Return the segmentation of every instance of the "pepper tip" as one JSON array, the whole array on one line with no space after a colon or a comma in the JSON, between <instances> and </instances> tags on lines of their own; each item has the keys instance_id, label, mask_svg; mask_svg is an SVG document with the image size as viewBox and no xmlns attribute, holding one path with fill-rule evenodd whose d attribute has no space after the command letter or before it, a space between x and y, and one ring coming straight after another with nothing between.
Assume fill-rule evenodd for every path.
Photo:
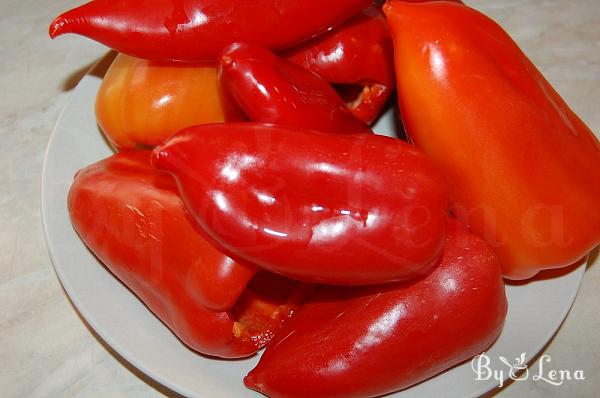
<instances>
[{"instance_id":1,"label":"pepper tip","mask_svg":"<svg viewBox=\"0 0 600 398\"><path fill-rule=\"evenodd\" d=\"M233 60L230 56L226 55L225 55L221 57L221 66L224 68L231 68L233 65Z\"/></svg>"},{"instance_id":2,"label":"pepper tip","mask_svg":"<svg viewBox=\"0 0 600 398\"><path fill-rule=\"evenodd\" d=\"M152 151L151 160L151 165L156 169L160 169L164 168L165 164L165 161L168 159L169 155L167 151L163 150L163 148L161 147L157 147Z\"/></svg>"},{"instance_id":3,"label":"pepper tip","mask_svg":"<svg viewBox=\"0 0 600 398\"><path fill-rule=\"evenodd\" d=\"M254 370L252 370L244 377L243 381L245 386L250 389L261 392L263 391L263 385L257 381L254 372Z\"/></svg>"},{"instance_id":4,"label":"pepper tip","mask_svg":"<svg viewBox=\"0 0 600 398\"><path fill-rule=\"evenodd\" d=\"M68 25L68 20L67 20L62 16L57 16L51 23L49 27L49 35L51 39L53 39L58 36L63 34L64 33L64 27Z\"/></svg>"},{"instance_id":5,"label":"pepper tip","mask_svg":"<svg viewBox=\"0 0 600 398\"><path fill-rule=\"evenodd\" d=\"M392 5L391 5L389 0L387 2L386 0L382 6L382 10L383 12L386 16L387 17L391 11Z\"/></svg>"}]
</instances>

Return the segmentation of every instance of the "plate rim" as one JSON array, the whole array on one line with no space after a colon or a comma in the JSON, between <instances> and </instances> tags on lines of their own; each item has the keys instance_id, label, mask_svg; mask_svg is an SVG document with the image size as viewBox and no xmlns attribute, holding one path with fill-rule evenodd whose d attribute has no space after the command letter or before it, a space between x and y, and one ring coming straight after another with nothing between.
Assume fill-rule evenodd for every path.
<instances>
[{"instance_id":1,"label":"plate rim","mask_svg":"<svg viewBox=\"0 0 600 398\"><path fill-rule=\"evenodd\" d=\"M115 352L119 357L149 378L177 394L189 397L204 397L203 392L191 391L182 386L174 384L168 379L146 368L141 359L134 355L125 347L115 340L113 336L103 328L99 327L92 313L75 293L71 284L65 276L61 267L56 265L57 259L49 240L50 236L47 219L46 193L48 161L48 155L57 136L57 130L67 109L73 102L76 90L84 79L89 78L89 73L103 60L101 59L91 67L74 88L56 120L44 152L44 158L42 166L42 177L40 181L40 213L44 234L44 242L55 273L59 280L66 297L85 324L91 328L90 334L95 338L99 338ZM156 390L146 380L142 380L143 383ZM132 293L141 305L145 305L136 295ZM116 276L111 275L121 283ZM111 356L112 351L107 350Z\"/></svg>"}]
</instances>

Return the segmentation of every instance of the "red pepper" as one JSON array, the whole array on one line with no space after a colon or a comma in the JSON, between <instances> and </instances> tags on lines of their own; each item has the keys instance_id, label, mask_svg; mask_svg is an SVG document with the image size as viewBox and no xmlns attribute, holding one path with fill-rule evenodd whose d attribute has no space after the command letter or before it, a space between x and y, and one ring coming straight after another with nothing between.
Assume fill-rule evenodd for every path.
<instances>
[{"instance_id":1,"label":"red pepper","mask_svg":"<svg viewBox=\"0 0 600 398\"><path fill-rule=\"evenodd\" d=\"M503 29L489 18L465 5L442 2L412 4L392 0L385 7L394 37L399 100L403 122L412 141L436 162L449 180L454 214L465 221L474 232L487 239L499 255L506 278L528 279L542 269L562 267L574 263L600 242L600 144L588 127L578 118Z\"/></svg>"},{"instance_id":2,"label":"red pepper","mask_svg":"<svg viewBox=\"0 0 600 398\"><path fill-rule=\"evenodd\" d=\"M326 2L314 0L230 0L226 1L210 0L94 0L57 17L51 24L48 32L52 38L65 33L75 33L88 37L123 53L141 58L153 60L172 60L188 62L213 62L221 49L232 42L242 40L273 49L282 49L312 37L343 22L370 4L373 0L331 0Z\"/></svg>"},{"instance_id":3,"label":"red pepper","mask_svg":"<svg viewBox=\"0 0 600 398\"><path fill-rule=\"evenodd\" d=\"M474 356L489 347L501 332L507 307L500 265L491 248L482 240L451 219L448 226L448 236L442 259L431 273L419 280L395 284L355 289L341 288L323 288L303 305L292 320L283 328L269 345L257 365L244 380L248 387L274 397L372 397L382 395L414 385Z\"/></svg>"},{"instance_id":4,"label":"red pepper","mask_svg":"<svg viewBox=\"0 0 600 398\"><path fill-rule=\"evenodd\" d=\"M68 196L68 206L73 226L90 250L126 285L185 343L199 352L222 357L239 357L251 355L264 345L287 318L296 305L290 292L294 291L296 284L271 275L262 275L248 282L255 272L255 268L239 264L219 252L204 239L187 213L177 193L174 181L168 175L156 173L150 164L150 151L132 151L121 153L87 167L77 174Z\"/></svg>"},{"instance_id":5,"label":"red pepper","mask_svg":"<svg viewBox=\"0 0 600 398\"><path fill-rule=\"evenodd\" d=\"M360 86L359 95L350 96L348 106L356 117L367 123L373 122L380 113L394 88L393 52L390 32L385 19L378 7L371 6L332 31L317 37L285 52L284 57L318 74L331 83L347 86Z\"/></svg>"},{"instance_id":6,"label":"red pepper","mask_svg":"<svg viewBox=\"0 0 600 398\"><path fill-rule=\"evenodd\" d=\"M268 50L261 47L247 44L235 43L225 48L221 56L218 71L220 89L226 91L225 96L229 95L253 121L305 128L338 133L371 133L369 127L363 122L354 117L336 91L330 86L328 82L314 73L289 61L280 58Z\"/></svg>"},{"instance_id":7,"label":"red pepper","mask_svg":"<svg viewBox=\"0 0 600 398\"><path fill-rule=\"evenodd\" d=\"M436 169L420 151L400 140L371 134L338 135L280 126L251 123L204 125L182 130L153 152L153 165L174 175L186 206L204 231L215 240L222 251L231 253L271 271L302 280L335 284L360 285L407 279L426 272L439 258L444 243L447 202L444 183Z\"/></svg>"}]
</instances>

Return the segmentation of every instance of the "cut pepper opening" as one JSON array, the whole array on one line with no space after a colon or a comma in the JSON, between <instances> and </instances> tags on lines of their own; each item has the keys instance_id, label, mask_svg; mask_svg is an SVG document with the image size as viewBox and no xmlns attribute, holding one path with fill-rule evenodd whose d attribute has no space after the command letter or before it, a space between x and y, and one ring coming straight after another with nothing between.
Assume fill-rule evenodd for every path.
<instances>
[{"instance_id":1,"label":"cut pepper opening","mask_svg":"<svg viewBox=\"0 0 600 398\"><path fill-rule=\"evenodd\" d=\"M311 289L312 285L296 281L268 272L259 272L251 281L229 313L234 321L233 332L234 337L244 344L251 344L258 348L264 347L299 307L305 297Z\"/></svg>"}]
</instances>

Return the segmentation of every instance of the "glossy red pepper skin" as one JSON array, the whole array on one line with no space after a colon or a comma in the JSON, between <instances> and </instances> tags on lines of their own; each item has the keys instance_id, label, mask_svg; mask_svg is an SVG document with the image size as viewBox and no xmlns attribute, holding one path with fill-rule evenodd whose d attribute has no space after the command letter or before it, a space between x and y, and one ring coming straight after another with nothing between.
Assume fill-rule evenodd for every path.
<instances>
[{"instance_id":1,"label":"glossy red pepper skin","mask_svg":"<svg viewBox=\"0 0 600 398\"><path fill-rule=\"evenodd\" d=\"M332 0L325 2L313 0L258 0L254 1L238 0L94 0L59 16L50 24L49 33L52 38L65 33L76 33L97 41L120 52L140 58L163 61L170 60L189 62L214 62L220 50L231 42L243 40L274 49L282 49L300 42L343 22L370 4L372 0Z\"/></svg>"},{"instance_id":2,"label":"glossy red pepper skin","mask_svg":"<svg viewBox=\"0 0 600 398\"><path fill-rule=\"evenodd\" d=\"M342 99L326 80L302 67L279 57L263 47L242 43L234 43L223 50L218 67L219 88L227 93L252 121L282 125L338 133L371 133L370 128L351 113Z\"/></svg>"},{"instance_id":3,"label":"glossy red pepper skin","mask_svg":"<svg viewBox=\"0 0 600 398\"><path fill-rule=\"evenodd\" d=\"M305 303L295 316L279 333L264 352L259 363L244 380L248 387L274 397L374 397L403 389L420 382L472 357L488 348L501 332L507 309L507 305L500 265L492 249L481 239L470 233L455 221L449 221L448 234L443 256L431 273L418 280L395 284L354 289L324 288Z\"/></svg>"},{"instance_id":4,"label":"glossy red pepper skin","mask_svg":"<svg viewBox=\"0 0 600 398\"><path fill-rule=\"evenodd\" d=\"M449 180L454 214L468 224L472 231L487 239L499 255L506 278L527 279L543 269L562 267L574 263L600 242L600 143L588 127L578 118L503 29L488 17L464 5L441 2L416 4L394 1L385 6L394 37L399 101L403 122L410 139L436 162Z\"/></svg>"},{"instance_id":5,"label":"glossy red pepper skin","mask_svg":"<svg viewBox=\"0 0 600 398\"><path fill-rule=\"evenodd\" d=\"M268 323L262 329L245 326L264 319L261 311L244 310L253 306L255 292L243 293L256 268L238 264L218 251L205 240L186 211L170 176L155 171L150 164L150 151L131 151L118 154L94 164L78 172L68 195L68 207L73 226L89 249L126 285L187 345L204 354L232 358L251 355L267 342L274 332L288 317L293 307L282 306L279 311L267 315ZM241 301L242 309L233 304Z\"/></svg>"},{"instance_id":6,"label":"glossy red pepper skin","mask_svg":"<svg viewBox=\"0 0 600 398\"><path fill-rule=\"evenodd\" d=\"M370 6L340 26L309 41L284 52L284 57L316 73L331 83L360 86L361 90L356 98L352 99L348 106L355 116L366 123L371 123L378 117L395 87L393 64L393 52L390 32L385 19L378 7Z\"/></svg>"},{"instance_id":7,"label":"glossy red pepper skin","mask_svg":"<svg viewBox=\"0 0 600 398\"><path fill-rule=\"evenodd\" d=\"M204 231L217 242L220 249L273 272L304 281L351 285L371 284L407 279L426 272L439 258L444 243L447 202L444 183L435 167L415 148L400 140L371 134L338 135L286 127L253 123L198 126L183 130L154 150L153 163L157 168L173 174L188 209Z\"/></svg>"}]
</instances>

